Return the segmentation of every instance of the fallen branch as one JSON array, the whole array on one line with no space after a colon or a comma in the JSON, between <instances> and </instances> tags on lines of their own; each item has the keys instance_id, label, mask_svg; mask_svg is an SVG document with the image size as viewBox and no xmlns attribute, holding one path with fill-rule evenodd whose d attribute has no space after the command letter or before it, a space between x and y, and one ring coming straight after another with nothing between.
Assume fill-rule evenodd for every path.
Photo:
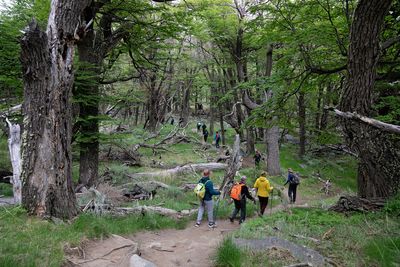
<instances>
[{"instance_id":1,"label":"fallen branch","mask_svg":"<svg viewBox=\"0 0 400 267\"><path fill-rule=\"evenodd\" d=\"M166 208L155 206L138 206L130 208L123 207L115 208L112 213L123 213L121 214L138 213L144 215L148 213L156 213L161 215L166 216L177 218L181 218L185 216L189 216L197 213L199 209L195 209L178 211Z\"/></svg>"},{"instance_id":2,"label":"fallen branch","mask_svg":"<svg viewBox=\"0 0 400 267\"><path fill-rule=\"evenodd\" d=\"M296 238L297 238L309 240L316 243L320 243L320 240L310 237L308 237L300 235L294 234L289 235Z\"/></svg>"},{"instance_id":3,"label":"fallen branch","mask_svg":"<svg viewBox=\"0 0 400 267\"><path fill-rule=\"evenodd\" d=\"M218 163L200 163L198 164L190 164L182 166L178 166L172 169L165 170L154 172L144 172L140 173L130 174L128 176L133 179L136 179L140 177L174 177L180 174L186 173L191 171L195 171L196 172L201 171L205 169L214 170L221 170L226 168L228 164Z\"/></svg>"},{"instance_id":4,"label":"fallen branch","mask_svg":"<svg viewBox=\"0 0 400 267\"><path fill-rule=\"evenodd\" d=\"M374 119L360 115L356 113L348 112L343 112L335 108L331 107L325 107L325 109L332 111L334 111L336 115L337 115L344 118L362 122L376 128L380 129L380 130L396 134L400 134L400 126L392 124L390 124Z\"/></svg>"}]
</instances>

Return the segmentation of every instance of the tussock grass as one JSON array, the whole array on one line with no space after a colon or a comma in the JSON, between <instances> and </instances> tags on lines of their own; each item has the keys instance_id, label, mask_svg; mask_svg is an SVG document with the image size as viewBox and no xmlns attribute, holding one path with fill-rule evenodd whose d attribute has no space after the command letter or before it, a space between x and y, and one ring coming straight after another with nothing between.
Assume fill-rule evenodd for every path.
<instances>
[{"instance_id":1,"label":"tussock grass","mask_svg":"<svg viewBox=\"0 0 400 267\"><path fill-rule=\"evenodd\" d=\"M243 254L240 249L236 247L232 240L233 239L227 238L225 239L224 239L218 250L217 254L215 258L215 266L220 267L239 267L243 266L242 264L243 258L242 254Z\"/></svg>"}]
</instances>

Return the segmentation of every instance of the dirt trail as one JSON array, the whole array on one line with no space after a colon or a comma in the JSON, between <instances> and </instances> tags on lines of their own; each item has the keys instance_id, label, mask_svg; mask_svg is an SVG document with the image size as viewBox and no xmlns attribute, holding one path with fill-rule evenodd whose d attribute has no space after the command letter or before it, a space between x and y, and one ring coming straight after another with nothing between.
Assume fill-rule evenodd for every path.
<instances>
[{"instance_id":1,"label":"dirt trail","mask_svg":"<svg viewBox=\"0 0 400 267\"><path fill-rule=\"evenodd\" d=\"M213 229L208 228L207 223L203 223L198 229L192 225L182 230L169 229L156 232L142 232L130 237L131 240L139 243L139 247L142 257L154 263L160 267L180 266L207 267L212 266L212 258L215 253L219 243L223 240L224 235L240 227L237 222L233 224L226 220L219 220L217 228Z\"/></svg>"}]
</instances>

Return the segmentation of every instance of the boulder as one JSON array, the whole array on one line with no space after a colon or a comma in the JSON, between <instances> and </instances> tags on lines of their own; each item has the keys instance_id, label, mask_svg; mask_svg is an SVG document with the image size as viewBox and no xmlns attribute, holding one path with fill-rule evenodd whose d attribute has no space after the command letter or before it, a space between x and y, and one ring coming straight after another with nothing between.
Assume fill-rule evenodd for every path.
<instances>
[{"instance_id":1,"label":"boulder","mask_svg":"<svg viewBox=\"0 0 400 267\"><path fill-rule=\"evenodd\" d=\"M130 262L130 267L158 267L155 264L149 261L142 258L136 254L132 256L131 255Z\"/></svg>"}]
</instances>

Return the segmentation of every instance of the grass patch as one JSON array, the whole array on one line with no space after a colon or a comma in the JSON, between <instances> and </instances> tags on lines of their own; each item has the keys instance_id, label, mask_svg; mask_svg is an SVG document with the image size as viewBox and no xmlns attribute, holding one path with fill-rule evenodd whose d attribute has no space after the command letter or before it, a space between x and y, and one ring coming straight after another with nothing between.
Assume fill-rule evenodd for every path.
<instances>
[{"instance_id":1,"label":"grass patch","mask_svg":"<svg viewBox=\"0 0 400 267\"><path fill-rule=\"evenodd\" d=\"M312 248L318 251L323 255L332 258L341 266L398 266L400 255L399 245L400 235L400 223L397 217L391 217L385 212L366 214L355 214L348 216L319 209L315 209L293 208L290 213L284 212L280 212L261 218L250 220L245 224L233 235L237 237L251 239L258 239L268 236L275 236L292 241L292 242ZM294 237L295 234L320 240L318 244L310 240ZM287 265L287 262L276 262L277 266ZM388 259L383 262L382 258ZM373 261L377 265L372 265ZM357 258L353 255L359 255Z\"/></svg>"},{"instance_id":2,"label":"grass patch","mask_svg":"<svg viewBox=\"0 0 400 267\"><path fill-rule=\"evenodd\" d=\"M239 267L243 266L242 263L243 259L242 252L239 248L238 249L230 238L225 238L227 239L224 239L217 252L215 259L215 266L220 267Z\"/></svg>"},{"instance_id":3,"label":"grass patch","mask_svg":"<svg viewBox=\"0 0 400 267\"><path fill-rule=\"evenodd\" d=\"M74 245L78 245L84 238L102 238L112 234L131 234L141 230L150 230L166 228L183 228L188 221L183 220L177 221L167 217L151 214L145 216L135 215L123 217L114 217L108 216L100 217L88 214L83 214L70 224L61 224L57 225L52 223L27 216L25 211L19 207L8 209L0 208L0 260L1 266L61 266L64 258L63 251L64 245L68 243Z\"/></svg>"},{"instance_id":4,"label":"grass patch","mask_svg":"<svg viewBox=\"0 0 400 267\"><path fill-rule=\"evenodd\" d=\"M0 170L10 170L11 172L12 168L9 154L8 147L7 138L5 134L0 130Z\"/></svg>"}]
</instances>

